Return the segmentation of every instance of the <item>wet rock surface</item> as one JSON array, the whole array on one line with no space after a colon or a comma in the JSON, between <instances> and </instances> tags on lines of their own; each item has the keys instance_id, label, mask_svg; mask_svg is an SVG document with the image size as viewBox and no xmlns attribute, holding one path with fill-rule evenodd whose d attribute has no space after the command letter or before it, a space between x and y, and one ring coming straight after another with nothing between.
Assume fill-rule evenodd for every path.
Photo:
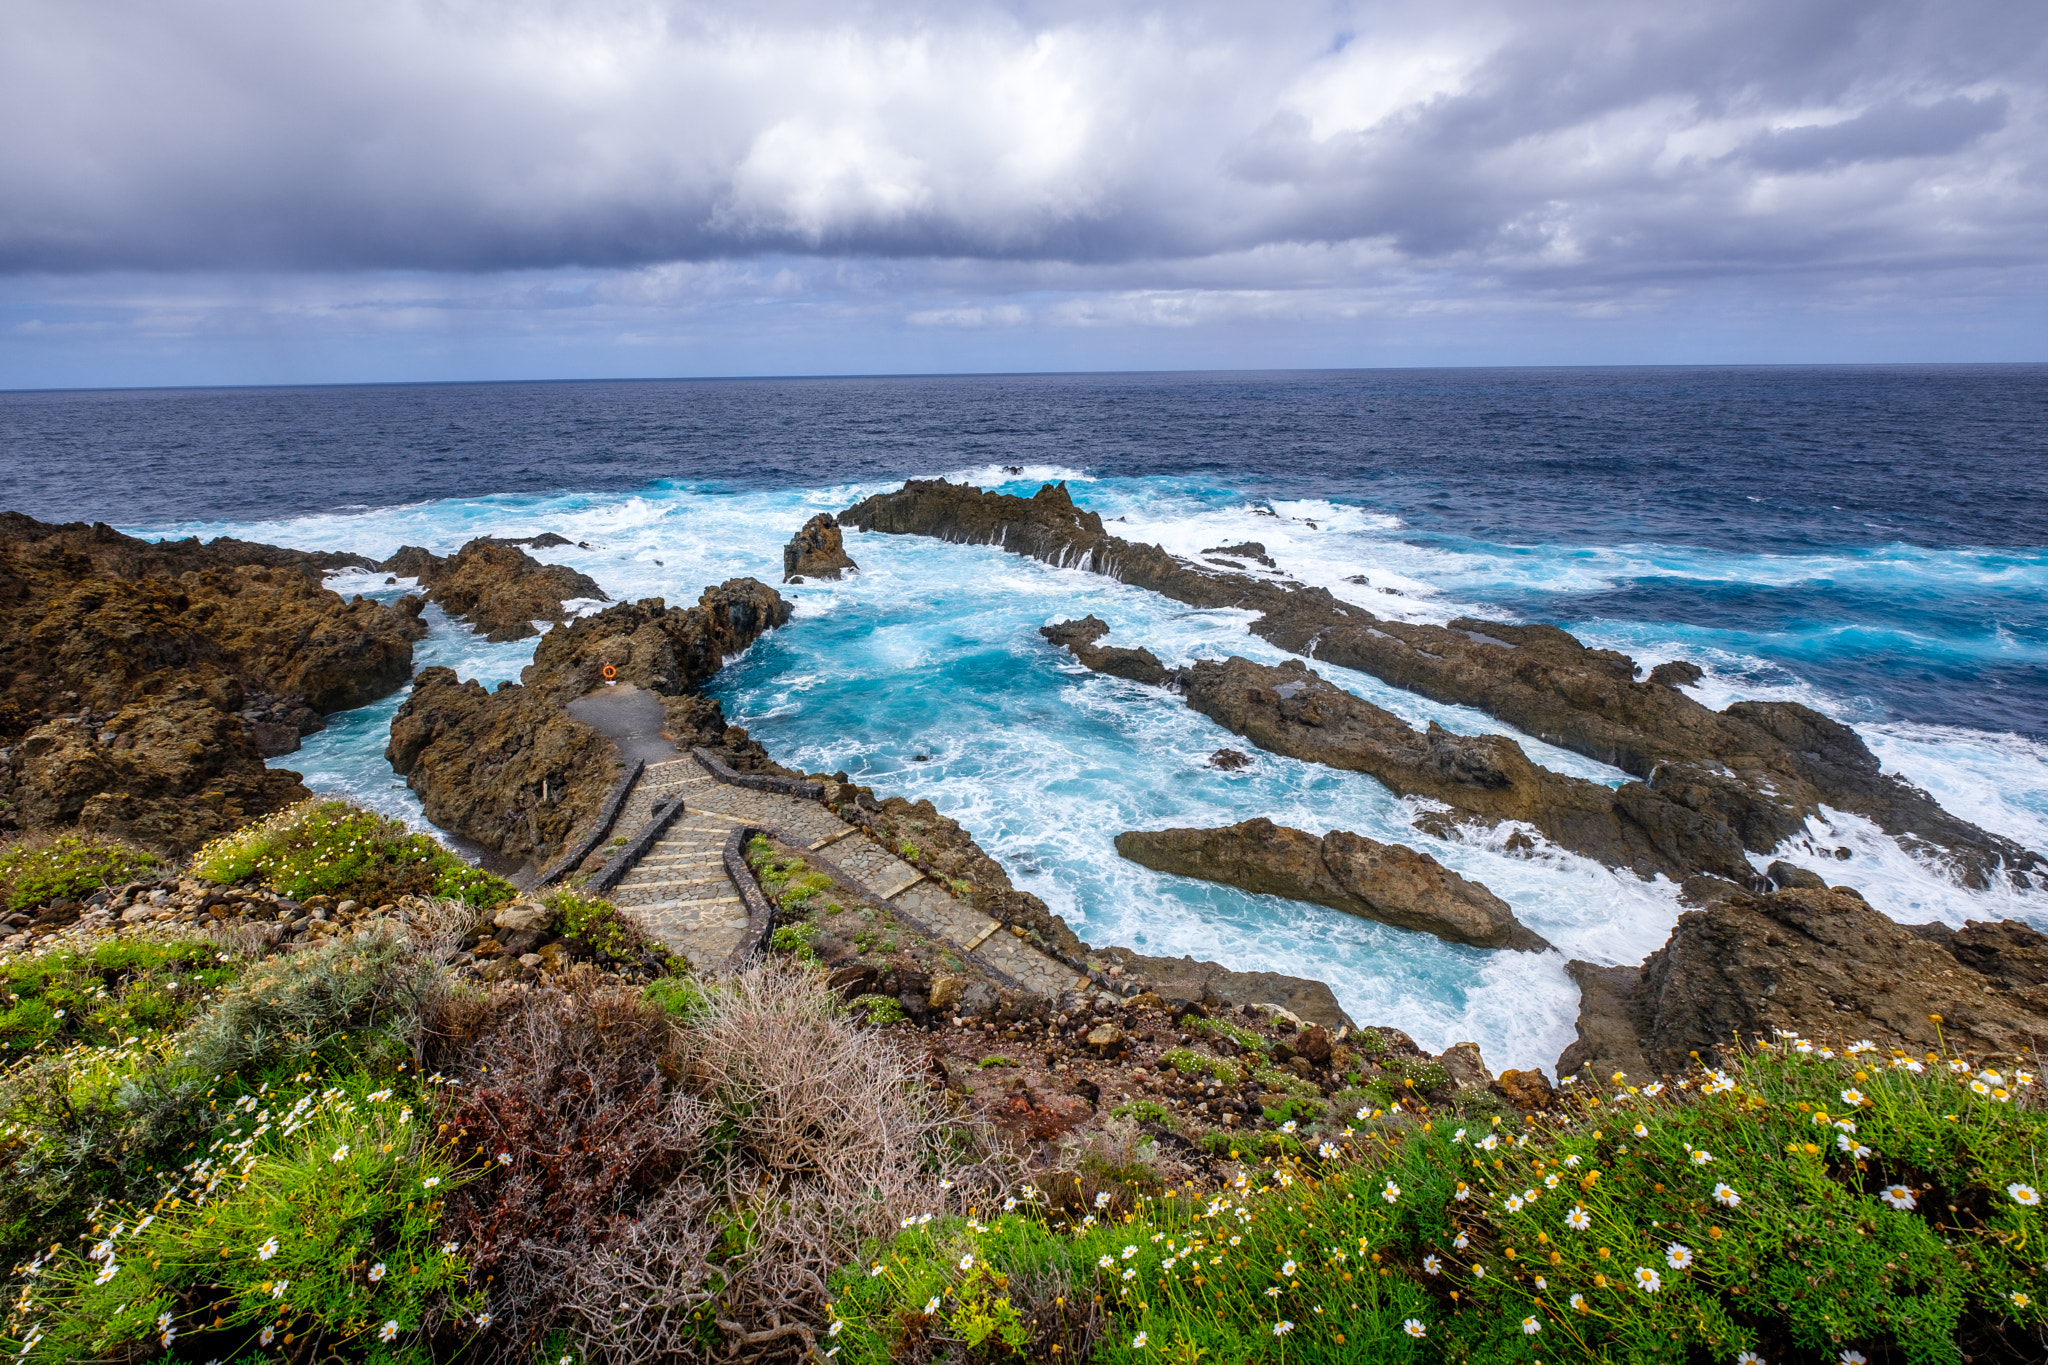
<instances>
[{"instance_id":1,"label":"wet rock surface","mask_svg":"<svg viewBox=\"0 0 2048 1365\"><path fill-rule=\"evenodd\" d=\"M1882 772L1876 759L1849 728L1795 703L1743 702L1714 713L1679 689L1696 670L1674 665L1642 682L1633 659L1613 651L1589 648L1557 627L1460 619L1443 626L1398 623L1291 581L1197 566L1156 546L1135 544L1107 534L1099 515L1075 506L1064 484L1047 485L1029 500L935 480L911 480L900 491L866 498L841 516L862 529L1000 546L1009 552L1108 575L1198 607L1239 607L1264 613L1251 630L1282 648L1356 669L1440 702L1472 706L1541 739L1615 765L1642 780L1622 788L1624 808L1661 849L1655 870L1742 872L1723 853L1730 837L1738 848L1768 853L1825 806L1866 816L1911 849L1947 861L1967 884L1981 888L2003 878L2023 888L2048 875L2048 858L1947 813L1926 793ZM1635 861L1594 854L1613 866L1633 866Z\"/></svg>"},{"instance_id":2,"label":"wet rock surface","mask_svg":"<svg viewBox=\"0 0 2048 1365\"><path fill-rule=\"evenodd\" d=\"M565 849L576 827L594 814L616 777L617 753L601 733L567 714L568 703L604 685L606 667L616 680L658 696L673 742L711 746L743 771L767 762L741 729L726 726L717 702L692 691L761 634L787 622L790 608L773 589L752 579L735 579L704 591L695 607L676 608L657 598L619 605L548 631L517 684L506 683L492 693L442 667L423 670L394 719L386 757L419 796L432 822L509 858L545 862Z\"/></svg>"},{"instance_id":3,"label":"wet rock surface","mask_svg":"<svg viewBox=\"0 0 2048 1365\"><path fill-rule=\"evenodd\" d=\"M804 524L784 549L784 582L791 582L806 579L839 580L846 572L857 571L858 566L844 550L843 535L838 523L830 513L819 513Z\"/></svg>"},{"instance_id":4,"label":"wet rock surface","mask_svg":"<svg viewBox=\"0 0 2048 1365\"><path fill-rule=\"evenodd\" d=\"M379 567L388 573L417 578L429 599L491 640L501 642L528 638L540 633L535 622L558 624L567 618L565 603L576 600L610 601L594 579L567 566L543 564L518 547L524 543L544 548L571 543L562 537L545 536L514 542L485 537L471 540L454 555L443 559L419 547L405 546Z\"/></svg>"},{"instance_id":5,"label":"wet rock surface","mask_svg":"<svg viewBox=\"0 0 2048 1365\"><path fill-rule=\"evenodd\" d=\"M1433 723L1424 731L1331 683L1297 660L1271 667L1234 656L1222 662L1200 661L1178 676L1189 706L1269 752L1371 775L1397 795L1427 797L1451 808L1419 819L1432 833L1449 834L1458 823L1491 826L1507 821L1527 823L1556 845L1647 877L1660 871L1678 878L1699 870L1745 881L1754 875L1736 836L1726 825L1634 783L1619 791L1537 766L1511 738L1496 735L1458 736Z\"/></svg>"},{"instance_id":6,"label":"wet rock surface","mask_svg":"<svg viewBox=\"0 0 2048 1365\"><path fill-rule=\"evenodd\" d=\"M1937 1029L1949 1047L1999 1062L2029 1061L2048 1040L2048 938L2018 922L1973 923L1958 932L1938 926L1902 926L1873 910L1847 888L1800 888L1729 898L1681 916L1669 941L1641 966L1604 968L1574 961L1568 968L1583 990L1577 1040L1558 1060L1559 1075L1587 1071L1604 1081L1616 1069L1640 1076L1679 1072L1694 1051L1709 1059L1731 1046L1783 1028L1836 1048L1861 1039L1916 1055L1936 1045Z\"/></svg>"},{"instance_id":7,"label":"wet rock surface","mask_svg":"<svg viewBox=\"0 0 2048 1365\"><path fill-rule=\"evenodd\" d=\"M1055 647L1068 649L1085 667L1095 671L1152 685L1164 685L1172 675L1150 650L1099 646L1094 642L1109 633L1110 627L1098 617L1090 615L1079 620L1069 620L1042 627L1039 632Z\"/></svg>"},{"instance_id":8,"label":"wet rock surface","mask_svg":"<svg viewBox=\"0 0 2048 1365\"><path fill-rule=\"evenodd\" d=\"M321 729L323 714L366 704L402 686L411 671L413 642L424 634L415 598L391 608L359 597L351 601L321 585L326 571L374 566L361 556L308 553L232 540L147 543L98 524L50 525L10 512L0 515L0 830L78 827L178 852L307 795L294 773L266 769L262 759L296 750L300 736Z\"/></svg>"},{"instance_id":9,"label":"wet rock surface","mask_svg":"<svg viewBox=\"0 0 2048 1365\"><path fill-rule=\"evenodd\" d=\"M1480 883L1467 880L1424 853L1338 830L1318 837L1262 818L1219 829L1173 829L1119 834L1114 843L1120 855L1155 870L1219 882L1251 892L1316 903L1370 919L1476 947L1544 951L1551 945L1516 920L1510 907Z\"/></svg>"}]
</instances>

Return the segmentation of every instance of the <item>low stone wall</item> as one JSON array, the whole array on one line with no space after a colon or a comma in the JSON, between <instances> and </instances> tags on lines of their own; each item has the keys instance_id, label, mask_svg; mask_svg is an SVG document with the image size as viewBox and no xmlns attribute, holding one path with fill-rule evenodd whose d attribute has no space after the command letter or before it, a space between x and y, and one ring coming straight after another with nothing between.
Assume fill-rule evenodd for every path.
<instances>
[{"instance_id":1,"label":"low stone wall","mask_svg":"<svg viewBox=\"0 0 2048 1365\"><path fill-rule=\"evenodd\" d=\"M570 852L537 878L529 889L537 891L558 881L582 863L608 835L645 766L644 760L635 760L626 773L619 779L601 807L590 832L572 848Z\"/></svg>"},{"instance_id":2,"label":"low stone wall","mask_svg":"<svg viewBox=\"0 0 2048 1365\"><path fill-rule=\"evenodd\" d=\"M659 840L671 823L684 812L684 801L679 797L669 797L657 802L652 809L648 822L596 873L586 881L584 889L590 894L601 895L612 889Z\"/></svg>"},{"instance_id":3,"label":"low stone wall","mask_svg":"<svg viewBox=\"0 0 2048 1365\"><path fill-rule=\"evenodd\" d=\"M721 783L749 789L786 795L816 802L824 797L824 788L819 784L772 775L739 773L732 769L703 746L692 749L693 757L708 774Z\"/></svg>"}]
</instances>

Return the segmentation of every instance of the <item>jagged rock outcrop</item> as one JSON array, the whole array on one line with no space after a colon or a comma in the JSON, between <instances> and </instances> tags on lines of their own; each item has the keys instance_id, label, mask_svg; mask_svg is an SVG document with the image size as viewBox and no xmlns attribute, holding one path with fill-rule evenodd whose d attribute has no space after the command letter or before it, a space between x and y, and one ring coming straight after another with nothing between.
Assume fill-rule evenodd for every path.
<instances>
[{"instance_id":1,"label":"jagged rock outcrop","mask_svg":"<svg viewBox=\"0 0 2048 1365\"><path fill-rule=\"evenodd\" d=\"M1516 919L1511 908L1480 883L1465 879L1427 855L1400 845L1385 844L1342 830L1320 837L1260 818L1222 828L1124 832L1114 839L1119 855L1158 871L1219 882L1251 892L1311 902L1384 923L1476 947L1544 951L1551 945Z\"/></svg>"},{"instance_id":2,"label":"jagged rock outcrop","mask_svg":"<svg viewBox=\"0 0 2048 1365\"><path fill-rule=\"evenodd\" d=\"M2048 875L2048 860L2008 839L1986 832L1946 812L1926 793L1881 772L1879 761L1850 728L1795 702L1741 702L1715 713L1672 684L1698 678L1697 668L1660 666L1649 681L1634 681L1638 666L1625 654L1587 647L1557 627L1459 619L1444 627L1386 621L1316 590L1303 590L1253 625L1253 631L1279 646L1363 672L1440 702L1474 707L1541 739L1617 766L1681 804L1726 823L1752 852L1770 852L1827 807L1866 816L1909 847L1946 861L1966 884L1981 888L2002 877L2023 888Z\"/></svg>"},{"instance_id":3,"label":"jagged rock outcrop","mask_svg":"<svg viewBox=\"0 0 2048 1365\"><path fill-rule=\"evenodd\" d=\"M350 602L320 585L330 569L374 567L360 556L309 553L230 540L148 543L97 524L50 525L8 512L0 515L0 828L40 829L71 826L128 837L165 850L182 851L308 794L294 773L266 769L262 759L294 751L302 735L322 728L321 715L366 704L400 687L411 672L413 642L424 634L415 598L393 609L359 597Z\"/></svg>"},{"instance_id":4,"label":"jagged rock outcrop","mask_svg":"<svg viewBox=\"0 0 2048 1365\"><path fill-rule=\"evenodd\" d=\"M819 513L804 524L784 549L784 582L798 582L808 579L839 580L845 572L858 571L858 566L845 552L840 524L828 513Z\"/></svg>"},{"instance_id":5,"label":"jagged rock outcrop","mask_svg":"<svg viewBox=\"0 0 2048 1365\"><path fill-rule=\"evenodd\" d=\"M1795 703L1739 703L1714 713L1680 689L1697 671L1669 666L1638 683L1634 661L1614 651L1590 649L1559 628L1461 619L1441 627L1388 621L1319 589L1249 574L1200 568L1155 546L1129 543L1107 533L1099 516L1075 506L1064 485L1047 485L1029 500L938 481L912 480L897 492L869 497L842 514L842 522L862 529L997 546L1050 563L1102 573L1198 607L1236 606L1263 613L1251 629L1282 648L1360 670L1435 700L1478 708L1531 735L1615 765L1643 780L1621 789L1659 818L1680 807L1710 826L1724 826L1749 851L1769 852L1825 806L1868 817L1912 850L1946 861L1967 884L1981 888L2002 877L2023 888L2048 878L2048 858L1945 812L1925 793L1881 771L1878 762L1850 729ZM1662 807L1643 801L1644 791L1666 799Z\"/></svg>"},{"instance_id":6,"label":"jagged rock outcrop","mask_svg":"<svg viewBox=\"0 0 2048 1365\"><path fill-rule=\"evenodd\" d=\"M1067 620L1040 628L1040 634L1056 647L1069 649L1083 665L1092 670L1152 685L1163 685L1172 675L1149 650L1099 646L1093 643L1109 632L1110 626L1092 614L1079 620Z\"/></svg>"},{"instance_id":7,"label":"jagged rock outcrop","mask_svg":"<svg viewBox=\"0 0 2048 1365\"><path fill-rule=\"evenodd\" d=\"M593 578L565 565L545 565L518 547L521 543L544 547L571 543L562 537L542 536L515 542L483 537L467 542L453 557L441 558L417 546L404 546L378 567L386 573L416 578L429 599L494 642L512 641L540 634L535 622L559 624L566 618L565 603L574 600L610 601Z\"/></svg>"},{"instance_id":8,"label":"jagged rock outcrop","mask_svg":"<svg viewBox=\"0 0 2048 1365\"><path fill-rule=\"evenodd\" d=\"M1213 961L1199 961L1190 956L1173 958L1145 955L1123 946L1088 950L1097 958L1121 968L1124 974L1144 981L1151 993L1171 1002L1188 1001L1210 1007L1277 1006L1305 1023L1333 1030L1356 1027L1326 982L1278 973L1235 971ZM1408 1050L1414 1047L1406 1035L1390 1029L1385 1032Z\"/></svg>"},{"instance_id":9,"label":"jagged rock outcrop","mask_svg":"<svg viewBox=\"0 0 2048 1365\"><path fill-rule=\"evenodd\" d=\"M662 697L671 735L683 746L704 742L734 753L736 768L763 761L742 730L725 726L716 702L691 692L760 635L787 622L790 609L775 590L752 579L735 579L704 591L695 607L673 608L658 598L623 604L548 631L518 684L504 683L493 693L440 668L424 670L393 720L387 758L418 794L432 822L511 858L544 862L562 852L577 827L593 814L612 784L616 764L613 747L598 731L569 717L567 703L604 684L607 666L617 681L635 684Z\"/></svg>"},{"instance_id":10,"label":"jagged rock outcrop","mask_svg":"<svg viewBox=\"0 0 2048 1365\"><path fill-rule=\"evenodd\" d=\"M1560 1076L1586 1071L1603 1081L1616 1069L1641 1077L1682 1071L1694 1050L1704 1059L1782 1027L1833 1047L1864 1039L1917 1056L1939 1042L1994 1063L2027 1063L2048 1040L2048 937L2018 922L1971 923L1963 930L1897 924L1869 907L1853 890L1799 888L1725 899L1681 916L1668 942L1639 967L1604 968L1577 961L1567 967L1583 991L1577 1038L1557 1062Z\"/></svg>"}]
</instances>

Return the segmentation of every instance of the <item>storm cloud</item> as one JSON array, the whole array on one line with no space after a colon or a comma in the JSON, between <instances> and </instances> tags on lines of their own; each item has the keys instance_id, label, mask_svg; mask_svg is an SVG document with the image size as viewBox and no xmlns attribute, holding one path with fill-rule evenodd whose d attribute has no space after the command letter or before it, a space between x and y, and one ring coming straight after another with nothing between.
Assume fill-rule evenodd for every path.
<instances>
[{"instance_id":1,"label":"storm cloud","mask_svg":"<svg viewBox=\"0 0 2048 1365\"><path fill-rule=\"evenodd\" d=\"M2038 269L2048 240L2048 6L2016 0L1728 0L1705 6L1536 0L1350 4L667 3L659 0L366 0L335 6L256 0L9 0L0 74L0 273L46 280L98 276L296 279L381 271L460 276L599 270L614 299L719 263L760 291L835 289L866 307L871 282L896 272L902 314L918 325L980 327L1148 310L1192 290L1211 308L1271 309L1270 291L1299 291L1304 308L1342 308L1347 290L1412 292L1428 276L1446 301L1478 289L1589 306L1695 281L1803 278L1811 289L1972 268Z\"/></svg>"}]
</instances>

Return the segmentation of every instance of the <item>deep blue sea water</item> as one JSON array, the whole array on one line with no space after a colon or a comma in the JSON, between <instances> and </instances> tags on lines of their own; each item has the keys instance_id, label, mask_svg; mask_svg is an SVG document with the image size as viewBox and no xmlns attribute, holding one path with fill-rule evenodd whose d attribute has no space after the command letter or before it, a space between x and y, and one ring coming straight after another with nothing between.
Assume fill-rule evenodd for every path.
<instances>
[{"instance_id":1,"label":"deep blue sea water","mask_svg":"<svg viewBox=\"0 0 2048 1365\"><path fill-rule=\"evenodd\" d=\"M8 506L47 519L100 518L142 535L224 534L383 556L403 542L449 551L474 534L558 531L594 546L545 554L591 573L612 595L684 598L731 574L779 577L780 545L803 519L914 475L945 475L1026 493L1055 476L1127 534L1183 552L1256 538L1292 573L1387 615L1434 620L1471 613L1555 621L1650 664L1682 656L1707 667L1701 698L1794 697L1856 725L1881 758L1967 817L2043 849L2048 836L2048 366L1363 372L532 384L0 394ZM1328 978L1355 1015L1403 1026L1428 1045L1477 1038L1495 1066L1551 1063L1577 1007L1559 955L1480 954L1323 911L1163 877L1118 861L1107 842L1119 828L1221 822L1253 815L1407 841L1484 881L1571 956L1633 962L1661 943L1677 911L1673 892L1566 857L1519 860L1491 842L1447 844L1407 828L1415 811L1366 779L1263 757L1249 774L1222 776L1200 762L1228 736L1167 697L1063 663L1034 633L1045 621L1092 610L1166 658L1278 654L1244 632L1244 613L1191 611L1116 584L978 548L852 534L859 578L789 589L798 617L725 671L713 689L782 758L935 800L1089 938ZM1902 921L2020 915L2048 923L2039 898L1967 892L1846 816L1811 835L1857 851L1846 866L1793 842L1779 854L1824 865ZM419 818L380 758L394 699L343 717L289 759L311 782ZM439 617L419 656L491 682L516 675L532 646L489 644ZM1342 683L1408 716L1477 732L1498 724L1332 669ZM1607 781L1622 775L1525 739L1537 761ZM336 585L389 596L403 589L356 576Z\"/></svg>"}]
</instances>

